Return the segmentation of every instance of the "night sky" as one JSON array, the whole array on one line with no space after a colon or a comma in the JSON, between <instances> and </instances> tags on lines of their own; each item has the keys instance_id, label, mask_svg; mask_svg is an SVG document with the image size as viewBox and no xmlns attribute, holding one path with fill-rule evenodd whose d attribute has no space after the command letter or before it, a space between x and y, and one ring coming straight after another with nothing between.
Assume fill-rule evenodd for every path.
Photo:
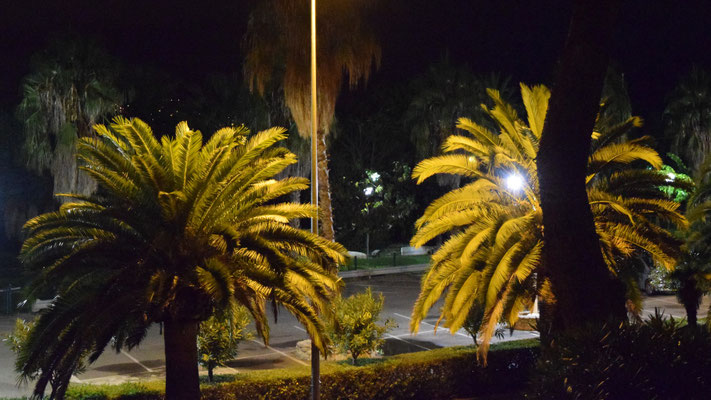
<instances>
[{"instance_id":1,"label":"night sky","mask_svg":"<svg viewBox=\"0 0 711 400\"><path fill-rule=\"evenodd\" d=\"M2 61L0 65L0 108L13 110L19 100L19 82L28 73L30 56L45 45L49 38L70 30L96 38L129 67L150 65L182 79L198 80L212 72L228 73L242 70L240 43L250 8L257 0L179 2L159 0L49 1L4 1L0 18ZM570 2L557 0L525 1L382 0L384 5L381 39L383 47L383 66L374 77L375 81L408 79L447 54L454 63L465 63L478 73L498 72L512 77L514 82L550 83L569 23ZM636 1L625 1L612 52L613 59L628 81L634 112L643 116L654 127L663 109L665 96L694 62L706 67L711 66L711 37L707 24L711 19L711 8L702 1ZM367 96L367 90L360 90L356 96Z\"/></svg>"}]
</instances>

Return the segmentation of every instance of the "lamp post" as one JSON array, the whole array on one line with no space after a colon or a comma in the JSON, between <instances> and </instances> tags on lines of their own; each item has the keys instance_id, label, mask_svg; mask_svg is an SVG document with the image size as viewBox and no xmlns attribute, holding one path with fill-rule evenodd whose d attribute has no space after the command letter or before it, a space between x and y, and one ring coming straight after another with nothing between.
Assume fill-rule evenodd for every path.
<instances>
[{"instance_id":1,"label":"lamp post","mask_svg":"<svg viewBox=\"0 0 711 400\"><path fill-rule=\"evenodd\" d=\"M311 204L318 207L318 182L317 163L318 159L317 144L317 127L318 123L317 112L317 86L316 63L316 0L311 0L310 12L311 40L311 119ZM319 351L312 338L311 353L311 396L312 400L320 400L320 366ZM314 216L311 220L311 232L318 235L318 218Z\"/></svg>"}]
</instances>

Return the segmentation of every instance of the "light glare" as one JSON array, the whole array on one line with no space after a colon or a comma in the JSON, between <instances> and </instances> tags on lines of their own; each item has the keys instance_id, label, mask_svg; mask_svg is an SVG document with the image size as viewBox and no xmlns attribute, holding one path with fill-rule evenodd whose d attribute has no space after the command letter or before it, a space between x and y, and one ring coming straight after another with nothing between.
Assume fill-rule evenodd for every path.
<instances>
[{"instance_id":1,"label":"light glare","mask_svg":"<svg viewBox=\"0 0 711 400\"><path fill-rule=\"evenodd\" d=\"M505 180L505 184L507 188L513 191L518 191L522 189L524 185L524 180L520 175L516 174L513 174L508 176Z\"/></svg>"}]
</instances>

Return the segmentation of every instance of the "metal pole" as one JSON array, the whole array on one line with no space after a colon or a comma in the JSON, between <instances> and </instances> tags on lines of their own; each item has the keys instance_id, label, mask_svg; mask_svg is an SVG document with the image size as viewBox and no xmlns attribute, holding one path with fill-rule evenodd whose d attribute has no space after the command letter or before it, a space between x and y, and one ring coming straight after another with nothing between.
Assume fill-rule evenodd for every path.
<instances>
[{"instance_id":1,"label":"metal pole","mask_svg":"<svg viewBox=\"0 0 711 400\"><path fill-rule=\"evenodd\" d=\"M318 207L318 172L317 170L318 158L317 146L318 142L317 132L318 128L317 103L317 86L316 63L316 0L311 0L311 18L310 22L311 28L311 126L311 205ZM319 351L312 338L311 355L311 400L320 400L320 364ZM318 235L318 226L317 217L311 218L311 232Z\"/></svg>"}]
</instances>

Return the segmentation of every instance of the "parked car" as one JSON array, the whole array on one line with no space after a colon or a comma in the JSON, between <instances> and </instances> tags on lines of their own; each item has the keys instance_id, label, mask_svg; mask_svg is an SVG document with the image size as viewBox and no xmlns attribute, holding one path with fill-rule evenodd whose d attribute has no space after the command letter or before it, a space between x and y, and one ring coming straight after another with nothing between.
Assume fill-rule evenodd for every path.
<instances>
[{"instance_id":1,"label":"parked car","mask_svg":"<svg viewBox=\"0 0 711 400\"><path fill-rule=\"evenodd\" d=\"M44 300L40 299L36 299L31 305L30 309L32 313L37 313L47 308L55 301L57 297L53 297L55 298ZM16 305L18 309L26 306L30 302L29 300L25 300Z\"/></svg>"}]
</instances>

